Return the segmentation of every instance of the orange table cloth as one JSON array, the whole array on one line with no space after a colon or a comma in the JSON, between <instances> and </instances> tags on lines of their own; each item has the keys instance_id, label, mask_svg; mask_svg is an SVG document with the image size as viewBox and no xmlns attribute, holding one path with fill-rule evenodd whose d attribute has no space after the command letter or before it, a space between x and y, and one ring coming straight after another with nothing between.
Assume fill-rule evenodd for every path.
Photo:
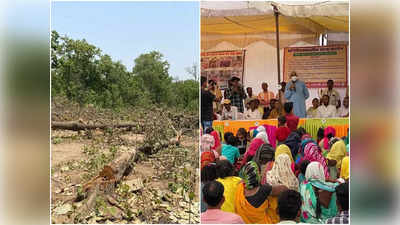
<instances>
[{"instance_id":1,"label":"orange table cloth","mask_svg":"<svg viewBox=\"0 0 400 225\"><path fill-rule=\"evenodd\" d=\"M336 129L336 136L339 137L347 136L349 125L349 118L303 118L299 120L299 127L304 127L307 132L314 138L318 137L317 136L317 132L320 127L324 127L331 126ZM218 131L222 134L222 140L225 132L231 132L236 135L237 130L240 128L244 128L248 131L250 127L253 127L263 125L268 125L277 126L278 122L277 119L270 119L266 120L217 120L213 121L213 129Z\"/></svg>"}]
</instances>

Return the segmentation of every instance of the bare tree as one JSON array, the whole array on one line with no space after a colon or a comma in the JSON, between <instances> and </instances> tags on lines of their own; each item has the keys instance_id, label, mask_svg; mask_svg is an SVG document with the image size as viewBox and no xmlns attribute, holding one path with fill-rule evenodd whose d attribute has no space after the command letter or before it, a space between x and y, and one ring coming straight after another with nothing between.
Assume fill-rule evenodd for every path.
<instances>
[{"instance_id":1,"label":"bare tree","mask_svg":"<svg viewBox=\"0 0 400 225\"><path fill-rule=\"evenodd\" d=\"M197 63L192 63L194 64L190 67L187 67L186 70L186 72L193 76L194 80L196 80L197 82L199 75L198 77L199 72L198 70L199 68Z\"/></svg>"}]
</instances>

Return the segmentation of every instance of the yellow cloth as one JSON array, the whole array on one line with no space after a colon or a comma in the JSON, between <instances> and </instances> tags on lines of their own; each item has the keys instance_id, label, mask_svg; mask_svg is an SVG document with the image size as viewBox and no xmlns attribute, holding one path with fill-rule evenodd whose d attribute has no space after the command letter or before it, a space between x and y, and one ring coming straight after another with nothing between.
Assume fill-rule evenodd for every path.
<instances>
[{"instance_id":1,"label":"yellow cloth","mask_svg":"<svg viewBox=\"0 0 400 225\"><path fill-rule=\"evenodd\" d=\"M341 168L342 160L346 155L346 146L343 140L340 140L338 141L332 145L331 149L327 155L326 158L332 160L336 160L336 166L337 168Z\"/></svg>"},{"instance_id":2,"label":"yellow cloth","mask_svg":"<svg viewBox=\"0 0 400 225\"><path fill-rule=\"evenodd\" d=\"M272 224L275 224L279 222L280 220L279 216L277 212L278 202L278 197L273 196L269 196L268 199L268 203L269 201L268 207L266 212L267 216L267 218L269 218Z\"/></svg>"},{"instance_id":3,"label":"yellow cloth","mask_svg":"<svg viewBox=\"0 0 400 225\"><path fill-rule=\"evenodd\" d=\"M318 116L318 108L316 109L312 108L314 107L309 107L307 111L307 118L317 118Z\"/></svg>"},{"instance_id":4,"label":"yellow cloth","mask_svg":"<svg viewBox=\"0 0 400 225\"><path fill-rule=\"evenodd\" d=\"M290 158L292 163L293 162L294 162L290 149L287 145L283 144L279 145L276 149L275 154L275 159L277 159L277 157L281 154L285 154L283 153L287 154Z\"/></svg>"},{"instance_id":5,"label":"yellow cloth","mask_svg":"<svg viewBox=\"0 0 400 225\"><path fill-rule=\"evenodd\" d=\"M225 200L221 208L222 211L228 212L235 213L235 197L237 188L239 183L240 183L241 179L240 177L233 176L229 176L231 177L219 178L216 180L222 184L223 184L224 188L224 194Z\"/></svg>"},{"instance_id":6,"label":"yellow cloth","mask_svg":"<svg viewBox=\"0 0 400 225\"><path fill-rule=\"evenodd\" d=\"M283 111L281 110L277 110L275 107L270 113L268 117L268 119L278 119L279 116L284 115Z\"/></svg>"},{"instance_id":7,"label":"yellow cloth","mask_svg":"<svg viewBox=\"0 0 400 225\"><path fill-rule=\"evenodd\" d=\"M344 179L349 179L349 156L347 156L342 159L341 169L340 176L340 177Z\"/></svg>"},{"instance_id":8,"label":"yellow cloth","mask_svg":"<svg viewBox=\"0 0 400 225\"><path fill-rule=\"evenodd\" d=\"M260 207L256 208L251 205L246 199L245 195L244 194L244 184L242 183L240 184L239 184L237 189L235 201L235 210L236 214L240 215L243 220L246 224L269 224L276 223L280 220L274 221L273 219L269 217L268 213L266 213L267 207L268 209L269 203L268 198L264 201Z\"/></svg>"}]
</instances>

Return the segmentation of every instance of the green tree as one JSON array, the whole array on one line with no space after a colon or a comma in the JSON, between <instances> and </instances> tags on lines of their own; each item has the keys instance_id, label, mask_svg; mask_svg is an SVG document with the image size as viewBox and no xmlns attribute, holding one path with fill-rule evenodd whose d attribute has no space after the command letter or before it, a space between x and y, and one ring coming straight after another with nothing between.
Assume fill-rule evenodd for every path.
<instances>
[{"instance_id":1,"label":"green tree","mask_svg":"<svg viewBox=\"0 0 400 225\"><path fill-rule=\"evenodd\" d=\"M167 103L170 96L170 86L172 79L169 75L168 71L170 66L168 62L163 59L163 55L157 51L153 51L146 54L142 54L134 60L135 64L133 68L133 74L138 77L147 91L149 92L151 100L155 103Z\"/></svg>"},{"instance_id":2,"label":"green tree","mask_svg":"<svg viewBox=\"0 0 400 225\"><path fill-rule=\"evenodd\" d=\"M109 55L103 54L100 49L84 40L74 40L66 36L62 36L55 31L52 31L51 42L51 68L52 96L62 95L73 101L77 102L81 105L91 103L101 107L107 107L116 109L127 106L148 106L152 103L155 104L194 110L198 108L198 81L194 80L181 81L173 80L169 73L169 64L163 57L161 53L154 51L141 55L134 60L135 65L130 73L120 61L113 61ZM195 63L188 71L196 80L197 74L197 66Z\"/></svg>"}]
</instances>

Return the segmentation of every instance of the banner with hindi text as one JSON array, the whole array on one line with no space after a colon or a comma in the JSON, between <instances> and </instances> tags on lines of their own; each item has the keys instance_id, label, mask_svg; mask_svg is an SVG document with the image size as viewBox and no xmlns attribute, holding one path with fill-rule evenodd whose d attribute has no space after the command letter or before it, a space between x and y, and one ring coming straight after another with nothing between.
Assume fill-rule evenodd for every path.
<instances>
[{"instance_id":1,"label":"banner with hindi text","mask_svg":"<svg viewBox=\"0 0 400 225\"><path fill-rule=\"evenodd\" d=\"M307 87L312 88L319 88L326 87L327 80L332 79L335 87L346 87L348 78L347 59L347 45L332 45L330 46L321 46L299 47L290 47L284 48L283 71L283 80L287 83L290 79L290 75L294 70L300 79L306 83Z\"/></svg>"}]
</instances>

